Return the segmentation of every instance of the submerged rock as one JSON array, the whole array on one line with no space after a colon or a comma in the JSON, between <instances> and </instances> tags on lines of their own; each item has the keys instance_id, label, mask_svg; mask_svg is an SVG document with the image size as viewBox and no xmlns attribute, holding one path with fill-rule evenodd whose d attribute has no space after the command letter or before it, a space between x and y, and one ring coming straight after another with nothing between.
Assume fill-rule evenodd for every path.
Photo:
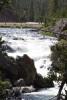
<instances>
[{"instance_id":1,"label":"submerged rock","mask_svg":"<svg viewBox=\"0 0 67 100\"><path fill-rule=\"evenodd\" d=\"M15 50L13 50L10 46L6 45L6 51L9 52L15 52Z\"/></svg>"},{"instance_id":2,"label":"submerged rock","mask_svg":"<svg viewBox=\"0 0 67 100\"><path fill-rule=\"evenodd\" d=\"M13 40L24 40L24 38L22 38L14 37Z\"/></svg>"},{"instance_id":3,"label":"submerged rock","mask_svg":"<svg viewBox=\"0 0 67 100\"><path fill-rule=\"evenodd\" d=\"M42 68L45 66L43 65L41 66L39 67Z\"/></svg>"}]
</instances>

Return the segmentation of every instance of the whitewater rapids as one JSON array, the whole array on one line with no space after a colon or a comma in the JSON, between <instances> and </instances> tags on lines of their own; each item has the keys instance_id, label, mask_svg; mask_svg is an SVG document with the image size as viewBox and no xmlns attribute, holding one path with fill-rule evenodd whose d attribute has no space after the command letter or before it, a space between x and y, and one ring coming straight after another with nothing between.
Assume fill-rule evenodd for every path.
<instances>
[{"instance_id":1,"label":"whitewater rapids","mask_svg":"<svg viewBox=\"0 0 67 100\"><path fill-rule=\"evenodd\" d=\"M47 77L48 76L48 72L49 72L48 68L51 67L51 63L52 63L50 59L51 55L51 49L50 49L53 44L54 46L57 42L57 39L54 37L44 36L38 33L40 32L34 29L30 29L26 28L22 29L21 27L21 29L15 28L0 28L0 37L1 35L4 41L5 39L5 44L9 46L12 50L13 51L8 50L10 51L7 51L8 55L13 57L16 58L18 56L24 56L22 55L26 54L31 58L34 60L35 68L36 66L37 73L41 74L43 77ZM21 100L48 100L54 96L57 95L58 91L58 87L56 84L54 88L45 89L41 90L38 92L29 93L22 96L24 98Z\"/></svg>"}]
</instances>

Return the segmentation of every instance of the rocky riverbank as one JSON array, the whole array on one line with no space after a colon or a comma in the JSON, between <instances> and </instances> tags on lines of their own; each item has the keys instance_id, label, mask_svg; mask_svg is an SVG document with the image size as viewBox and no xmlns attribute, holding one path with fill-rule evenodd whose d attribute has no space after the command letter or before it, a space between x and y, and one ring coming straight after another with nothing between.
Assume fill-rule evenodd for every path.
<instances>
[{"instance_id":1,"label":"rocky riverbank","mask_svg":"<svg viewBox=\"0 0 67 100\"><path fill-rule=\"evenodd\" d=\"M66 40L67 40L67 19L63 19L65 18L61 19L58 21L56 23L52 30L52 31L57 38L61 39L62 38Z\"/></svg>"}]
</instances>

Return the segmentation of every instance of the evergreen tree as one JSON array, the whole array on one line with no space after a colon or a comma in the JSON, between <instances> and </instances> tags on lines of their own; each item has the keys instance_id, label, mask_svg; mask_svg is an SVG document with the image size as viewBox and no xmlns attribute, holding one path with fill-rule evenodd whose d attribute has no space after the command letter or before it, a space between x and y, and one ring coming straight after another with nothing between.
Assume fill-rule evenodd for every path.
<instances>
[{"instance_id":1,"label":"evergreen tree","mask_svg":"<svg viewBox=\"0 0 67 100\"><path fill-rule=\"evenodd\" d=\"M54 74L55 75L59 74L60 75L56 78L59 79L61 81L61 85L59 89L58 96L57 100L60 100L61 92L65 83L67 84L67 41L65 40L61 40L60 42L59 40L59 44L58 42L54 47L53 45L51 49L52 51L52 57L51 55L52 63L52 68L50 69L51 73L51 75Z\"/></svg>"},{"instance_id":2,"label":"evergreen tree","mask_svg":"<svg viewBox=\"0 0 67 100\"><path fill-rule=\"evenodd\" d=\"M10 0L0 0L0 10L2 10L3 6L9 3Z\"/></svg>"},{"instance_id":3,"label":"evergreen tree","mask_svg":"<svg viewBox=\"0 0 67 100\"><path fill-rule=\"evenodd\" d=\"M29 15L30 13L30 19L29 17L30 21L34 21L34 9L33 0L31 0L30 7L30 11Z\"/></svg>"}]
</instances>

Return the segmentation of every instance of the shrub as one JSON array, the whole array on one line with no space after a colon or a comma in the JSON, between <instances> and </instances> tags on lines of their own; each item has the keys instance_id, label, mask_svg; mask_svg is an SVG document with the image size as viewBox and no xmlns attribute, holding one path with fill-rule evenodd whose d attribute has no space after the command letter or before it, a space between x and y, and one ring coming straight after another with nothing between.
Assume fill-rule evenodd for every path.
<instances>
[{"instance_id":1,"label":"shrub","mask_svg":"<svg viewBox=\"0 0 67 100\"><path fill-rule=\"evenodd\" d=\"M10 82L8 81L4 81L0 80L0 98L2 98L6 97L6 93L5 90L10 88L12 86Z\"/></svg>"},{"instance_id":2,"label":"shrub","mask_svg":"<svg viewBox=\"0 0 67 100\"><path fill-rule=\"evenodd\" d=\"M34 82L34 87L37 88L44 88L53 87L54 85L52 80L48 78L44 78L40 75L38 74L37 73L36 78Z\"/></svg>"}]
</instances>

